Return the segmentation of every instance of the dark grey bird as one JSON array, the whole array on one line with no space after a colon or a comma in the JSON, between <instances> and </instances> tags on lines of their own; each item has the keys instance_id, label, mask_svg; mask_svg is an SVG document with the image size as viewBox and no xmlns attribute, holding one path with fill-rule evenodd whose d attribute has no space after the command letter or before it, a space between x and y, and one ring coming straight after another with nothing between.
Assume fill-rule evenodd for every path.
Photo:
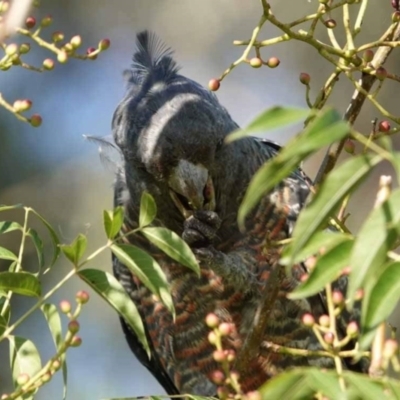
<instances>
[{"instance_id":1,"label":"dark grey bird","mask_svg":"<svg viewBox=\"0 0 400 400\"><path fill-rule=\"evenodd\" d=\"M213 358L213 347L207 340L209 330L204 321L208 313L215 313L222 322L232 323L234 328L224 343L238 355L250 330L270 274L278 265L281 248L268 245L272 242L288 238L309 193L309 180L301 170L296 171L265 196L257 207L247 218L244 231L240 231L237 224L237 212L249 182L259 167L276 155L280 148L272 142L249 137L225 145L225 138L238 127L214 94L194 81L181 75L171 52L152 34L144 32L137 35L137 49L133 56L133 67L128 73L127 92L115 111L112 123L114 140L123 155L123 163L117 175L115 187L115 206L123 205L125 212L124 232L136 228L142 191L148 191L156 201L158 212L154 225L166 227L181 236L190 245L201 266L201 277L155 249L141 234L129 236L129 241L147 251L159 262L169 281L176 310L176 321L157 298L117 259L113 259L114 273L137 306L144 321L153 356L149 359L134 333L122 319L122 326L131 349L156 378L169 394L186 393L215 396L217 388L211 374L219 367ZM321 295L298 301L288 300L286 296L298 283L305 270L302 264L294 267L292 275L280 278L277 298L272 309L265 335L269 342L296 348L315 349L320 345L311 330L301 323L302 316L308 312L317 317L327 312ZM244 392L255 389L281 371L296 366L313 365L333 367L331 360L326 358L306 358L272 353L256 355L242 373L240 381Z\"/></svg>"}]
</instances>

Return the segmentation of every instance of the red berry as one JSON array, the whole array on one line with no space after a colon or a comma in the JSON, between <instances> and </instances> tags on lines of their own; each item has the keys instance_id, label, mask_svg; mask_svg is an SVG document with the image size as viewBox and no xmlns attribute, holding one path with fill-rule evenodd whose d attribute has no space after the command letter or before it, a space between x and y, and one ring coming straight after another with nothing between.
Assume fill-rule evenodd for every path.
<instances>
[{"instance_id":1,"label":"red berry","mask_svg":"<svg viewBox=\"0 0 400 400\"><path fill-rule=\"evenodd\" d=\"M271 68L275 68L280 65L280 60L276 57L272 57L267 60L267 66Z\"/></svg>"},{"instance_id":2,"label":"red berry","mask_svg":"<svg viewBox=\"0 0 400 400\"><path fill-rule=\"evenodd\" d=\"M210 332L208 335L208 340L210 344L215 345L217 342L217 337L215 333L214 332Z\"/></svg>"},{"instance_id":3,"label":"red berry","mask_svg":"<svg viewBox=\"0 0 400 400\"><path fill-rule=\"evenodd\" d=\"M313 316L309 313L303 314L302 321L305 326L311 327L315 324L315 320Z\"/></svg>"},{"instance_id":4,"label":"red berry","mask_svg":"<svg viewBox=\"0 0 400 400\"><path fill-rule=\"evenodd\" d=\"M363 56L364 61L367 62L367 63L372 61L374 57L374 52L370 49L368 49L364 51Z\"/></svg>"},{"instance_id":5,"label":"red berry","mask_svg":"<svg viewBox=\"0 0 400 400\"><path fill-rule=\"evenodd\" d=\"M220 85L220 81L217 79L211 79L208 84L209 90L213 91L217 91L219 89Z\"/></svg>"},{"instance_id":6,"label":"red berry","mask_svg":"<svg viewBox=\"0 0 400 400\"><path fill-rule=\"evenodd\" d=\"M222 350L215 350L213 353L213 357L216 362L220 363L226 360L226 356L224 351Z\"/></svg>"},{"instance_id":7,"label":"red berry","mask_svg":"<svg viewBox=\"0 0 400 400\"><path fill-rule=\"evenodd\" d=\"M52 369L56 371L60 369L61 365L60 361L57 359L53 361L51 367Z\"/></svg>"},{"instance_id":8,"label":"red berry","mask_svg":"<svg viewBox=\"0 0 400 400\"><path fill-rule=\"evenodd\" d=\"M84 304L88 302L90 298L89 294L85 291L81 290L82 291L78 291L76 295L76 301L79 303Z\"/></svg>"},{"instance_id":9,"label":"red berry","mask_svg":"<svg viewBox=\"0 0 400 400\"><path fill-rule=\"evenodd\" d=\"M36 19L33 17L27 17L25 21L25 25L28 29L32 29L36 24Z\"/></svg>"},{"instance_id":10,"label":"red berry","mask_svg":"<svg viewBox=\"0 0 400 400\"><path fill-rule=\"evenodd\" d=\"M70 302L66 300L62 300L59 305L61 312L66 314L70 312L71 310L71 306Z\"/></svg>"},{"instance_id":11,"label":"red berry","mask_svg":"<svg viewBox=\"0 0 400 400\"><path fill-rule=\"evenodd\" d=\"M260 68L262 65L262 61L259 57L255 57L250 60L250 65L254 68Z\"/></svg>"},{"instance_id":12,"label":"red berry","mask_svg":"<svg viewBox=\"0 0 400 400\"><path fill-rule=\"evenodd\" d=\"M215 384L219 385L223 383L225 379L225 377L224 373L220 370L214 370L211 374L211 379Z\"/></svg>"},{"instance_id":13,"label":"red berry","mask_svg":"<svg viewBox=\"0 0 400 400\"><path fill-rule=\"evenodd\" d=\"M19 53L22 54L27 54L30 50L30 44L28 43L22 43L19 48Z\"/></svg>"},{"instance_id":14,"label":"red berry","mask_svg":"<svg viewBox=\"0 0 400 400\"><path fill-rule=\"evenodd\" d=\"M59 51L57 55L57 59L59 63L64 63L68 61L68 56L66 52L64 51Z\"/></svg>"},{"instance_id":15,"label":"red berry","mask_svg":"<svg viewBox=\"0 0 400 400\"><path fill-rule=\"evenodd\" d=\"M333 290L332 297L333 302L335 305L339 305L343 304L344 300L344 297L341 291L335 290L334 292Z\"/></svg>"},{"instance_id":16,"label":"red berry","mask_svg":"<svg viewBox=\"0 0 400 400\"><path fill-rule=\"evenodd\" d=\"M233 327L231 323L228 323L224 322L220 324L218 328L221 335L222 336L227 336L232 333L233 329Z\"/></svg>"},{"instance_id":17,"label":"red berry","mask_svg":"<svg viewBox=\"0 0 400 400\"><path fill-rule=\"evenodd\" d=\"M336 21L333 19L329 19L324 22L325 26L329 29L334 29L337 25Z\"/></svg>"},{"instance_id":18,"label":"red berry","mask_svg":"<svg viewBox=\"0 0 400 400\"><path fill-rule=\"evenodd\" d=\"M358 325L355 321L351 321L347 326L346 331L347 335L348 335L351 337L355 337L358 335L359 331Z\"/></svg>"},{"instance_id":19,"label":"red berry","mask_svg":"<svg viewBox=\"0 0 400 400\"><path fill-rule=\"evenodd\" d=\"M59 42L63 40L64 38L64 33L57 31L52 34L52 40L55 42Z\"/></svg>"},{"instance_id":20,"label":"red berry","mask_svg":"<svg viewBox=\"0 0 400 400\"><path fill-rule=\"evenodd\" d=\"M219 322L219 318L213 313L209 313L206 317L205 321L207 326L210 328L215 328L218 326Z\"/></svg>"},{"instance_id":21,"label":"red berry","mask_svg":"<svg viewBox=\"0 0 400 400\"><path fill-rule=\"evenodd\" d=\"M38 114L34 114L30 117L29 121L30 123L33 127L39 127L41 125L42 121L42 119L40 115Z\"/></svg>"},{"instance_id":22,"label":"red berry","mask_svg":"<svg viewBox=\"0 0 400 400\"><path fill-rule=\"evenodd\" d=\"M72 333L77 333L79 331L80 327L79 322L77 320L73 320L69 322L68 326L68 330Z\"/></svg>"},{"instance_id":23,"label":"red berry","mask_svg":"<svg viewBox=\"0 0 400 400\"><path fill-rule=\"evenodd\" d=\"M299 79L302 84L307 85L310 83L310 79L311 79L309 74L307 73L300 73Z\"/></svg>"},{"instance_id":24,"label":"red berry","mask_svg":"<svg viewBox=\"0 0 400 400\"><path fill-rule=\"evenodd\" d=\"M328 344L332 344L334 340L334 336L332 332L328 332L324 334L324 341Z\"/></svg>"},{"instance_id":25,"label":"red berry","mask_svg":"<svg viewBox=\"0 0 400 400\"><path fill-rule=\"evenodd\" d=\"M387 72L385 68L384 67L380 67L376 69L375 74L378 80L382 81L383 80L387 77Z\"/></svg>"},{"instance_id":26,"label":"red berry","mask_svg":"<svg viewBox=\"0 0 400 400\"><path fill-rule=\"evenodd\" d=\"M93 60L97 59L96 49L92 47L91 47L87 49L86 53L89 59Z\"/></svg>"},{"instance_id":27,"label":"red berry","mask_svg":"<svg viewBox=\"0 0 400 400\"><path fill-rule=\"evenodd\" d=\"M110 40L106 38L104 39L103 39L99 42L99 46L98 46L101 51L103 51L107 50L110 46Z\"/></svg>"},{"instance_id":28,"label":"red berry","mask_svg":"<svg viewBox=\"0 0 400 400\"><path fill-rule=\"evenodd\" d=\"M384 120L380 122L378 126L378 130L381 132L388 132L390 130L391 126L389 122L390 121Z\"/></svg>"},{"instance_id":29,"label":"red berry","mask_svg":"<svg viewBox=\"0 0 400 400\"><path fill-rule=\"evenodd\" d=\"M330 323L330 320L328 315L324 314L319 317L319 324L323 327L329 327Z\"/></svg>"},{"instance_id":30,"label":"red berry","mask_svg":"<svg viewBox=\"0 0 400 400\"><path fill-rule=\"evenodd\" d=\"M73 347L79 347L82 343L82 339L78 336L74 336L71 341L70 346Z\"/></svg>"},{"instance_id":31,"label":"red berry","mask_svg":"<svg viewBox=\"0 0 400 400\"><path fill-rule=\"evenodd\" d=\"M348 153L350 154L354 154L355 150L355 146L354 141L350 139L346 139L344 146L344 150Z\"/></svg>"},{"instance_id":32,"label":"red berry","mask_svg":"<svg viewBox=\"0 0 400 400\"><path fill-rule=\"evenodd\" d=\"M52 59L48 58L44 60L42 64L44 69L47 70L52 70L54 68L55 64L55 63Z\"/></svg>"},{"instance_id":33,"label":"red berry","mask_svg":"<svg viewBox=\"0 0 400 400\"><path fill-rule=\"evenodd\" d=\"M395 11L392 15L392 22L396 23L399 22L400 22L400 11Z\"/></svg>"},{"instance_id":34,"label":"red berry","mask_svg":"<svg viewBox=\"0 0 400 400\"><path fill-rule=\"evenodd\" d=\"M75 49L81 46L82 41L81 36L77 35L76 35L71 38L70 42L73 48L75 48Z\"/></svg>"},{"instance_id":35,"label":"red berry","mask_svg":"<svg viewBox=\"0 0 400 400\"><path fill-rule=\"evenodd\" d=\"M41 22L41 26L43 27L47 27L51 25L53 21L53 19L51 15L47 15L49 16L44 17Z\"/></svg>"}]
</instances>

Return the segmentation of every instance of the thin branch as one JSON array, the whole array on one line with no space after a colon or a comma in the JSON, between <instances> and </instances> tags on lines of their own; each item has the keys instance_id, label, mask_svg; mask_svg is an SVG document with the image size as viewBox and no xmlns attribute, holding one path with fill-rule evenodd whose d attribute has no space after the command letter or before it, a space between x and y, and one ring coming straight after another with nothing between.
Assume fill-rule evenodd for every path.
<instances>
[{"instance_id":1,"label":"thin branch","mask_svg":"<svg viewBox=\"0 0 400 400\"><path fill-rule=\"evenodd\" d=\"M363 73L361 80L360 78L359 88L354 93L351 101L344 115L344 120L347 120L352 125L354 124L359 114L367 96L376 80L376 76L369 74ZM318 185L334 167L343 149L346 139L344 139L339 142L334 144L329 147L322 163L315 179L314 185ZM378 49L371 64L373 65L375 69L383 65L394 48L386 46ZM400 25L398 23L397 27L394 31L391 41L398 41L400 37Z\"/></svg>"},{"instance_id":2,"label":"thin branch","mask_svg":"<svg viewBox=\"0 0 400 400\"><path fill-rule=\"evenodd\" d=\"M260 345L265 337L265 331L276 300L278 295L280 286L279 283L281 281L283 272L279 265L276 265L271 272L266 285L263 290L263 296L257 309L255 315L252 329L250 330L243 346L243 348L234 367L240 372L248 372L246 371L251 360L255 358L260 350Z\"/></svg>"}]
</instances>

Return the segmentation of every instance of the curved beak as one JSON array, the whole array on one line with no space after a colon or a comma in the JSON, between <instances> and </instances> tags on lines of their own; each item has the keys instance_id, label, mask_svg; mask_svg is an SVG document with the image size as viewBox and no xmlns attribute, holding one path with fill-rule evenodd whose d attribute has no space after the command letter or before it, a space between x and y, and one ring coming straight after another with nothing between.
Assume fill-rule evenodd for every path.
<instances>
[{"instance_id":1,"label":"curved beak","mask_svg":"<svg viewBox=\"0 0 400 400\"><path fill-rule=\"evenodd\" d=\"M172 199L185 218L191 215L193 210L207 209L214 210L215 206L215 201L214 190L211 178L207 169L200 164L196 165L186 160L181 160L173 170L168 181L169 187L171 188L170 193Z\"/></svg>"}]
</instances>

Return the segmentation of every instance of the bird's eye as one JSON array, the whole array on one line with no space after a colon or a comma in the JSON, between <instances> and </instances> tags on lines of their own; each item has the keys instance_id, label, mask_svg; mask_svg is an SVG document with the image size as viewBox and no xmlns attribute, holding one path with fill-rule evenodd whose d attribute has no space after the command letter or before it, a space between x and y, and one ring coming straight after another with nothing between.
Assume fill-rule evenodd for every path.
<instances>
[{"instance_id":1,"label":"bird's eye","mask_svg":"<svg viewBox=\"0 0 400 400\"><path fill-rule=\"evenodd\" d=\"M222 147L224 143L224 141L225 140L221 139L217 142L216 147L216 151L219 151Z\"/></svg>"}]
</instances>

